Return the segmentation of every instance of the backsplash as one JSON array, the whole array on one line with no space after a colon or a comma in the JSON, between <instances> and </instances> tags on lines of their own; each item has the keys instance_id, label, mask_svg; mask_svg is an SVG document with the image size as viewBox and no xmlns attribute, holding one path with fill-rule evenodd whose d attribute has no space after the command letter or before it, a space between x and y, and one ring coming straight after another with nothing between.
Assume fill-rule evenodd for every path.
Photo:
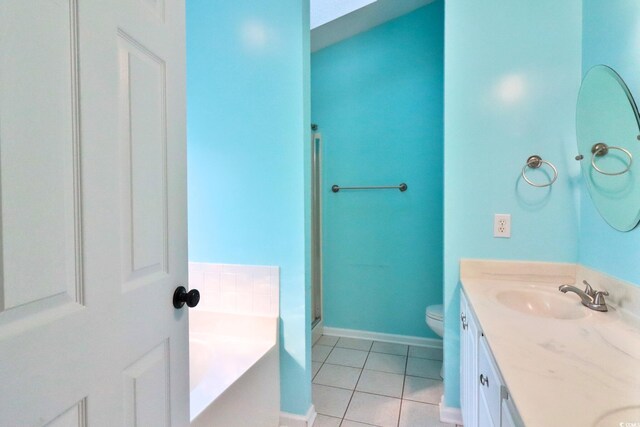
<instances>
[{"instance_id":1,"label":"backsplash","mask_svg":"<svg viewBox=\"0 0 640 427\"><path fill-rule=\"evenodd\" d=\"M480 259L461 259L460 264L460 279L467 278L493 280L505 280L548 283L569 284L575 283L576 271L576 265L572 263L559 263L524 261L512 261Z\"/></svg>"},{"instance_id":2,"label":"backsplash","mask_svg":"<svg viewBox=\"0 0 640 427\"><path fill-rule=\"evenodd\" d=\"M583 288L583 280L587 281L597 290L607 290L610 295L605 298L607 303L625 314L629 315L635 319L640 321L640 287L636 284L624 281L580 264L540 262L534 261L513 261L478 259L462 259L460 263L460 279L481 279L489 281L506 280L531 283L536 282L564 284L575 284L578 288Z\"/></svg>"},{"instance_id":3,"label":"backsplash","mask_svg":"<svg viewBox=\"0 0 640 427\"><path fill-rule=\"evenodd\" d=\"M608 291L610 295L606 297L607 303L614 306L619 310L635 318L640 319L640 289L637 284L630 283L584 266L578 263L576 275L576 282L580 288L584 279L592 285L594 289Z\"/></svg>"},{"instance_id":4,"label":"backsplash","mask_svg":"<svg viewBox=\"0 0 640 427\"><path fill-rule=\"evenodd\" d=\"M201 294L201 300L196 309L201 310L228 313L279 317L279 299L280 277L279 268L274 266L261 266L218 264L189 262L189 287L198 289Z\"/></svg>"}]
</instances>

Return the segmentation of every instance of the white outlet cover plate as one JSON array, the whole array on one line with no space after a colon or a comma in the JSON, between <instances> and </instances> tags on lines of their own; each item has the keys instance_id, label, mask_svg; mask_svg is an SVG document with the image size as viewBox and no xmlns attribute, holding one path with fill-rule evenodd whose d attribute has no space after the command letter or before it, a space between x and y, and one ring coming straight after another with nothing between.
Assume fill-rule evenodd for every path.
<instances>
[{"instance_id":1,"label":"white outlet cover plate","mask_svg":"<svg viewBox=\"0 0 640 427\"><path fill-rule=\"evenodd\" d=\"M494 237L499 238L511 238L511 214L495 214L494 219Z\"/></svg>"}]
</instances>

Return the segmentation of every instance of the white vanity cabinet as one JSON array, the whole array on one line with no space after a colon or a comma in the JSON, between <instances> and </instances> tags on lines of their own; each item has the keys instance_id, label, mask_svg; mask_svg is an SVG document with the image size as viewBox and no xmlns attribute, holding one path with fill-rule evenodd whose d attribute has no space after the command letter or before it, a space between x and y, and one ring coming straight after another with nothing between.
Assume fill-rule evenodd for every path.
<instances>
[{"instance_id":1,"label":"white vanity cabinet","mask_svg":"<svg viewBox=\"0 0 640 427\"><path fill-rule=\"evenodd\" d=\"M461 292L460 309L460 344L461 348L460 361L460 379L462 416L465 426L473 426L477 425L478 413L478 397L479 387L477 386L478 370L478 345L479 331L475 317L472 313L469 306L465 295Z\"/></svg>"},{"instance_id":2,"label":"white vanity cabinet","mask_svg":"<svg viewBox=\"0 0 640 427\"><path fill-rule=\"evenodd\" d=\"M509 394L478 322L464 292L461 292L460 315L461 371L461 402L464 427L511 427L522 426L517 415L513 403L509 398Z\"/></svg>"}]
</instances>

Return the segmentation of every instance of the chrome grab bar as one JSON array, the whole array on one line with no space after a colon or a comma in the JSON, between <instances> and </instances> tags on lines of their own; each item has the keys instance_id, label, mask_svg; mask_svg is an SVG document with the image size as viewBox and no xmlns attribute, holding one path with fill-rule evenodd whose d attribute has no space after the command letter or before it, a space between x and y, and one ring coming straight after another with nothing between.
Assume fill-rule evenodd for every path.
<instances>
[{"instance_id":1,"label":"chrome grab bar","mask_svg":"<svg viewBox=\"0 0 640 427\"><path fill-rule=\"evenodd\" d=\"M330 188L335 194L341 190L362 190L385 189L397 189L404 193L408 188L407 184L403 183L396 186L344 186L334 185Z\"/></svg>"}]
</instances>

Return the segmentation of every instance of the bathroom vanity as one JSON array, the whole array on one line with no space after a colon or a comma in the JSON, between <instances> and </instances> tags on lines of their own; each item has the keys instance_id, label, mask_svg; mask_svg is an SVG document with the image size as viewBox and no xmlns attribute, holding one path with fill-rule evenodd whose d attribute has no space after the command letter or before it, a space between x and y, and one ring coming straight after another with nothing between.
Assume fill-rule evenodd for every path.
<instances>
[{"instance_id":1,"label":"bathroom vanity","mask_svg":"<svg viewBox=\"0 0 640 427\"><path fill-rule=\"evenodd\" d=\"M483 426L618 426L622 423L640 423L640 324L637 317L640 306L637 287L575 264L462 260L461 267L460 339L461 343L461 400L464 425L468 427ZM600 312L584 307L578 295L561 293L557 288L563 284L580 284L587 279L596 289L608 291L607 301L608 312Z\"/></svg>"}]
</instances>

